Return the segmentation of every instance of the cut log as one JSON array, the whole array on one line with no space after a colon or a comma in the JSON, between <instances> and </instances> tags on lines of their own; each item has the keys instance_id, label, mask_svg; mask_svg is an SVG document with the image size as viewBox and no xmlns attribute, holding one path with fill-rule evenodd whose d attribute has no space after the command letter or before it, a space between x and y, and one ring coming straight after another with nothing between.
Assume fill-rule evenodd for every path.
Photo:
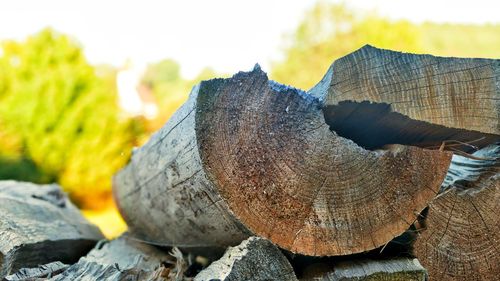
<instances>
[{"instance_id":1,"label":"cut log","mask_svg":"<svg viewBox=\"0 0 500 281\"><path fill-rule=\"evenodd\" d=\"M117 280L180 280L180 278L175 278L176 273L180 272L178 277L182 276L182 270L163 267L167 264L175 264L175 259L170 255L159 250L154 247L122 236L112 241L101 241L94 249L89 252L87 256L81 258L78 263L74 264L62 273L49 280L55 281L86 280L106 280L110 281Z\"/></svg>"},{"instance_id":2,"label":"cut log","mask_svg":"<svg viewBox=\"0 0 500 281\"><path fill-rule=\"evenodd\" d=\"M399 281L403 280L408 281L427 281L427 273L417 259L397 258L399 259L381 260L361 260L340 262L334 265L331 271L311 276L305 276L299 280L308 281L358 281L362 280L367 281Z\"/></svg>"},{"instance_id":3,"label":"cut log","mask_svg":"<svg viewBox=\"0 0 500 281\"><path fill-rule=\"evenodd\" d=\"M445 58L428 55L417 55L379 49L368 45L334 62L323 79L309 93L322 101L326 118L330 125L339 135L349 138L365 148L371 149L394 143L427 147L439 147L444 140L451 140L474 144L480 148L500 140L500 60L486 59ZM472 151L468 145L457 146L455 141L455 148L465 151Z\"/></svg>"},{"instance_id":4,"label":"cut log","mask_svg":"<svg viewBox=\"0 0 500 281\"><path fill-rule=\"evenodd\" d=\"M97 227L86 221L79 211L69 200L57 185L37 185L29 183L10 181L0 181L0 279L23 268L32 268L42 264L58 261L69 264L75 262L89 251L103 236Z\"/></svg>"},{"instance_id":5,"label":"cut log","mask_svg":"<svg viewBox=\"0 0 500 281\"><path fill-rule=\"evenodd\" d=\"M450 168L448 184L443 184L443 193L431 202L420 232L414 245L415 254L429 272L430 280L456 281L475 280L497 280L500 275L500 222L499 218L500 208L500 146L494 145L472 154L473 156L486 158L477 160L454 156L453 164Z\"/></svg>"},{"instance_id":6,"label":"cut log","mask_svg":"<svg viewBox=\"0 0 500 281\"><path fill-rule=\"evenodd\" d=\"M194 279L194 281L205 281L209 280L232 281L255 280L283 280L292 281L297 279L290 263L277 247L267 240L256 237L250 237L239 245L235 247L230 247L221 259L214 262L208 267L199 273Z\"/></svg>"},{"instance_id":7,"label":"cut log","mask_svg":"<svg viewBox=\"0 0 500 281\"><path fill-rule=\"evenodd\" d=\"M5 277L4 281L29 281L50 278L59 274L68 268L69 266L58 261L43 265L33 268L23 268L14 274Z\"/></svg>"},{"instance_id":8,"label":"cut log","mask_svg":"<svg viewBox=\"0 0 500 281\"><path fill-rule=\"evenodd\" d=\"M131 162L113 178L113 193L121 214L129 227L129 232L137 238L152 244L196 248L209 248L210 252L214 248L224 248L229 245L236 245L248 237L250 233L231 213L226 203L219 194L216 188L208 178L201 162L195 131L195 123L196 107L199 85L193 88L189 99L171 118L167 124L151 137L149 141L142 147L133 151Z\"/></svg>"},{"instance_id":9,"label":"cut log","mask_svg":"<svg viewBox=\"0 0 500 281\"><path fill-rule=\"evenodd\" d=\"M437 193L450 163L452 153L397 145L389 146L382 150L372 151L363 149L350 140L337 135L325 121L319 101L302 91L269 81L266 74L257 67L252 71L239 73L228 79L217 79L203 82L193 90L188 101L173 117L146 145L134 151L131 161L114 179L114 194L120 210L134 236L147 241L162 244L184 246L234 245L251 232L267 238L282 248L307 255L342 255L366 251L383 245L406 230L413 222L419 213Z\"/></svg>"}]
</instances>

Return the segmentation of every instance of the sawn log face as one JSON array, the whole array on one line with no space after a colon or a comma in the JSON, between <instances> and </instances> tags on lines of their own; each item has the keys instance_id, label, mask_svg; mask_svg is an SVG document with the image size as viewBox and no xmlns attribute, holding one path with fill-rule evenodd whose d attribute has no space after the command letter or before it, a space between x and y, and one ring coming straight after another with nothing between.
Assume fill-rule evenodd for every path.
<instances>
[{"instance_id":1,"label":"sawn log face","mask_svg":"<svg viewBox=\"0 0 500 281\"><path fill-rule=\"evenodd\" d=\"M234 214L252 231L291 251L309 255L341 255L365 251L381 246L404 231L415 220L417 215L435 195L448 167L451 153L419 149L414 147L393 146L386 150L366 151L349 140L337 136L326 123L318 101L300 90L283 86L268 80L266 74L258 68L248 73L240 73L229 79L208 81L201 84L196 115L196 130L202 162L208 175Z\"/></svg>"}]
</instances>

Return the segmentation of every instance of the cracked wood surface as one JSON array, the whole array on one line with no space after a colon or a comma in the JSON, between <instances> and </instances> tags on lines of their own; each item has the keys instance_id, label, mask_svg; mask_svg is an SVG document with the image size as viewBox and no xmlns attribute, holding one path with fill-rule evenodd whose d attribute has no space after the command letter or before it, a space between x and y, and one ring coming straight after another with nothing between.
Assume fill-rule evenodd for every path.
<instances>
[{"instance_id":1,"label":"cracked wood surface","mask_svg":"<svg viewBox=\"0 0 500 281\"><path fill-rule=\"evenodd\" d=\"M23 182L7 181L0 181L0 279L23 268L35 267L41 264L45 264L55 261L66 263L76 262L79 258L87 253L103 236L97 227L86 221L79 211L69 200L57 185L37 185Z\"/></svg>"},{"instance_id":2,"label":"cracked wood surface","mask_svg":"<svg viewBox=\"0 0 500 281\"><path fill-rule=\"evenodd\" d=\"M319 101L303 92L269 81L265 73L257 68L250 72L241 72L229 79L216 79L203 82L195 89L186 105L143 147L135 151L130 164L115 176L114 192L119 206L133 234L152 242L179 245L230 245L242 240L247 234L243 225L255 234L265 237L285 249L308 255L342 255L366 251L383 245L406 230L413 222L418 214L436 194L448 168L451 153L396 145L383 150L372 151L366 150L332 132L325 122Z\"/></svg>"},{"instance_id":3,"label":"cracked wood surface","mask_svg":"<svg viewBox=\"0 0 500 281\"><path fill-rule=\"evenodd\" d=\"M175 263L174 258L168 254L159 250L152 246L141 242L132 240L124 236L110 241L101 240L87 255L83 257L76 263L70 266L63 272L48 280L55 281L64 281L81 280L94 281L105 280L110 281L117 280L152 280L161 281L172 280L169 275L170 271L163 265Z\"/></svg>"},{"instance_id":4,"label":"cracked wood surface","mask_svg":"<svg viewBox=\"0 0 500 281\"><path fill-rule=\"evenodd\" d=\"M427 273L417 259L401 258L392 258L394 259L380 260L374 260L364 259L340 262L333 265L330 269L325 272L316 272L300 279L302 281L388 281L427 281Z\"/></svg>"},{"instance_id":5,"label":"cracked wood surface","mask_svg":"<svg viewBox=\"0 0 500 281\"><path fill-rule=\"evenodd\" d=\"M442 193L430 203L428 212L414 246L414 253L429 272L430 280L453 280L457 281L474 280L496 280L500 274L500 251L499 247L500 237L500 146L492 145L472 155L485 158L474 160L456 156L450 168L448 186L444 186Z\"/></svg>"},{"instance_id":6,"label":"cracked wood surface","mask_svg":"<svg viewBox=\"0 0 500 281\"><path fill-rule=\"evenodd\" d=\"M415 132L414 142L426 137L431 144L440 143L440 139L451 138L464 142L475 141L475 145L482 147L500 140L500 126L498 121L500 117L500 60L494 59L436 57L429 55L418 55L381 49L367 45L360 49L335 61L331 66L321 82L310 90L310 94L320 99L325 106L334 108L343 104L355 102L359 103L366 102L384 105L388 107L387 111L404 115L408 120L400 120L398 125L384 113L369 122L379 122L380 126L398 126L401 134L392 138L405 137ZM411 130L404 123L412 120L420 122L407 122ZM424 124L435 126L433 130ZM361 114L361 112L352 111L351 113Z\"/></svg>"},{"instance_id":7,"label":"cracked wood surface","mask_svg":"<svg viewBox=\"0 0 500 281\"><path fill-rule=\"evenodd\" d=\"M34 268L22 268L17 272L13 274L9 275L4 278L5 281L28 281L41 280L46 279L59 274L65 270L70 266L57 261L46 264L40 265Z\"/></svg>"},{"instance_id":8,"label":"cracked wood surface","mask_svg":"<svg viewBox=\"0 0 500 281\"><path fill-rule=\"evenodd\" d=\"M197 140L195 134L195 119L199 86L195 86L192 91L188 100L173 116L166 125L153 135L149 141L142 147L134 150L130 163L114 177L113 192L119 209L129 228L130 235L153 244L191 248L209 248L218 247L223 248L229 245L236 245L247 237L249 233L232 214L224 200L218 194L217 189L207 177L200 158Z\"/></svg>"}]
</instances>

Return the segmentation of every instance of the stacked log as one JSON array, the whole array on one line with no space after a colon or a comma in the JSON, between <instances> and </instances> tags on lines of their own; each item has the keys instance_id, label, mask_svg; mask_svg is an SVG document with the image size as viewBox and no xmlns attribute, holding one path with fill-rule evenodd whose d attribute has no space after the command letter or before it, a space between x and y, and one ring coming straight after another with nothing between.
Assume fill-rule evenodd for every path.
<instances>
[{"instance_id":1,"label":"stacked log","mask_svg":"<svg viewBox=\"0 0 500 281\"><path fill-rule=\"evenodd\" d=\"M153 280L160 281L173 280L176 274L163 265L166 265L175 262L174 257L150 245L122 236L112 241L102 241L84 257L60 274L50 279L54 281L67 281L83 279L90 280L117 280Z\"/></svg>"},{"instance_id":2,"label":"stacked log","mask_svg":"<svg viewBox=\"0 0 500 281\"><path fill-rule=\"evenodd\" d=\"M27 280L39 278L56 280L352 280L495 280L500 273L499 233L500 141L500 60L447 58L396 52L366 46L333 63L321 81L307 92L269 80L259 66L248 72L239 72L230 78L205 81L194 87L188 100L144 146L134 150L130 161L113 179L113 193L119 209L129 228L128 233L118 239L96 243L102 237L96 228L87 223L56 186L36 186L24 183L0 182L0 266L0 277L9 280ZM388 250L395 243L402 243L401 247Z\"/></svg>"},{"instance_id":3,"label":"stacked log","mask_svg":"<svg viewBox=\"0 0 500 281\"><path fill-rule=\"evenodd\" d=\"M474 159L454 155L454 160L450 168L448 179L442 187L443 192L430 203L422 226L414 246L415 254L427 269L432 280L464 280L496 280L500 271L499 253L500 231L499 217L500 211L500 145L491 145L473 154Z\"/></svg>"},{"instance_id":4,"label":"stacked log","mask_svg":"<svg viewBox=\"0 0 500 281\"><path fill-rule=\"evenodd\" d=\"M449 152L393 144L385 150L369 151L331 131L325 121L318 101L300 90L279 85L269 80L259 67L248 73L239 73L229 79L219 79L203 82L193 90L188 102L176 113L165 127L152 137L146 145L134 151L131 163L115 177L115 197L132 234L143 240L167 245L198 246L229 246L239 242L249 232L267 238L282 248L298 253L310 255L343 255L367 251L385 244L408 228L438 191L446 173L451 157ZM174 225L173 229L162 228L161 225Z\"/></svg>"},{"instance_id":5,"label":"stacked log","mask_svg":"<svg viewBox=\"0 0 500 281\"><path fill-rule=\"evenodd\" d=\"M104 238L97 227L88 223L57 185L44 185L40 186L28 183L9 181L0 181L0 279L14 273L22 268L28 268L52 262L73 263L88 252L99 240Z\"/></svg>"},{"instance_id":6,"label":"stacked log","mask_svg":"<svg viewBox=\"0 0 500 281\"><path fill-rule=\"evenodd\" d=\"M298 280L290 263L277 247L267 240L257 237L250 237L244 241L239 245L235 247L229 247L222 258L214 262L195 277L194 281L214 280L227 281L250 280L287 280L291 281Z\"/></svg>"},{"instance_id":7,"label":"stacked log","mask_svg":"<svg viewBox=\"0 0 500 281\"><path fill-rule=\"evenodd\" d=\"M134 152L130 163L114 177L114 196L133 236L139 239L160 245L181 247L185 250L204 248L210 250L236 245L250 235L262 236L288 253L313 256L343 256L383 249L394 239L419 227L411 254L419 257L432 276L455 278L464 272L486 280L499 273L498 240L497 191L491 173L464 193L453 185L445 191L442 187L454 171L448 171L452 157L479 158L470 154L500 141L500 64L499 60L450 58L408 54L366 46L334 62L322 80L307 92L274 82L257 66L251 72L241 72L230 78L205 81L194 87L187 102L149 142ZM447 236L463 245L482 235L474 250L450 247L454 242L445 243ZM468 227L455 230L464 233L454 237L449 221L469 221ZM445 251L456 251L463 256L473 252L473 258L460 261ZM443 201L459 204L452 209L441 207ZM457 270L443 270L444 265L456 264Z\"/></svg>"},{"instance_id":8,"label":"stacked log","mask_svg":"<svg viewBox=\"0 0 500 281\"><path fill-rule=\"evenodd\" d=\"M394 259L380 260L363 259L351 261L347 261L339 262L324 272L317 274L312 274L302 279L300 280L307 281L356 281L360 280L381 281L398 281L402 280L409 281L423 281L427 280L427 273L417 259L399 258Z\"/></svg>"}]
</instances>

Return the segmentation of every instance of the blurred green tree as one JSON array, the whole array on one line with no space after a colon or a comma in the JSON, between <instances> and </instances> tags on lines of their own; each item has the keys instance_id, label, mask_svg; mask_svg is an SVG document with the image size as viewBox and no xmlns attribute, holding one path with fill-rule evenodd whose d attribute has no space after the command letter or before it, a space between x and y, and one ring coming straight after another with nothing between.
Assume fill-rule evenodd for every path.
<instances>
[{"instance_id":1,"label":"blurred green tree","mask_svg":"<svg viewBox=\"0 0 500 281\"><path fill-rule=\"evenodd\" d=\"M417 53L428 53L445 56L482 57L500 57L500 51L500 25L487 25L481 26L467 25L427 23L418 25L402 20L394 21L383 18L373 12L365 13L351 11L345 4L336 4L320 1L310 10L306 13L303 20L292 34L288 36L284 47L282 60L272 63L271 78L279 82L292 85L306 90L310 88L320 80L332 62L336 59L354 51L367 43L381 48Z\"/></svg>"},{"instance_id":2,"label":"blurred green tree","mask_svg":"<svg viewBox=\"0 0 500 281\"><path fill-rule=\"evenodd\" d=\"M110 195L112 175L128 161L130 150L139 134L137 122L121 116L117 106L114 79L115 73L111 71L103 72L98 76L94 68L88 64L84 57L80 46L73 39L46 28L23 42L7 41L2 43L2 54L0 61L0 177L29 180L36 182L59 182L80 205L91 206ZM15 164L19 168L14 168L7 163Z\"/></svg>"},{"instance_id":3,"label":"blurred green tree","mask_svg":"<svg viewBox=\"0 0 500 281\"><path fill-rule=\"evenodd\" d=\"M171 59L165 59L155 63L148 65L141 81L142 86L147 87L152 91L160 110L158 117L149 122L148 131L152 132L160 128L171 116L188 98L191 88L202 80L211 79L215 77L221 77L212 68L204 68L193 80L182 78L180 65L175 61Z\"/></svg>"},{"instance_id":4,"label":"blurred green tree","mask_svg":"<svg viewBox=\"0 0 500 281\"><path fill-rule=\"evenodd\" d=\"M304 18L295 31L288 39L285 47L283 60L272 65L271 77L281 83L290 84L303 89L308 89L320 80L330 65L334 60L351 52L367 44L371 44L381 47L414 52L419 52L421 49L419 29L406 21L398 21L394 22L380 18L373 14L359 15L350 10L343 4L333 4L321 1L305 14Z\"/></svg>"}]
</instances>

